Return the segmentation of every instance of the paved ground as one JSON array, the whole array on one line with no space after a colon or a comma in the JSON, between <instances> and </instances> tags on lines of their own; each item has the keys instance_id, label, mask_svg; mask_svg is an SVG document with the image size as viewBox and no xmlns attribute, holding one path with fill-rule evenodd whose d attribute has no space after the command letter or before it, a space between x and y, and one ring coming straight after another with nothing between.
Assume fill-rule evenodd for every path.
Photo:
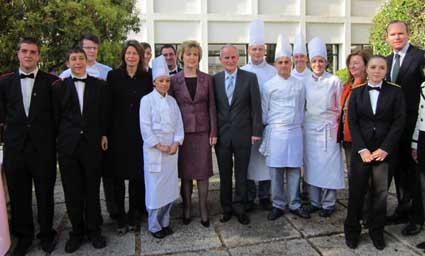
<instances>
[{"instance_id":1,"label":"paved ground","mask_svg":"<svg viewBox=\"0 0 425 256\"><path fill-rule=\"evenodd\" d=\"M316 214L309 220L303 220L289 213L285 214L282 218L272 222L267 220L267 212L257 209L250 214L252 224L245 226L240 225L235 218L225 224L219 222L220 213L219 198L219 181L215 164L215 176L210 179L210 186L209 205L212 225L207 229L200 224L196 193L194 193L193 212L195 217L189 226L182 225L180 217L181 211L180 200L176 204L172 211L171 225L175 231L173 235L161 240L155 239L148 233L146 219L142 221L140 230L119 237L115 231L115 225L103 209L104 220L103 233L107 237L108 247L97 251L87 242L73 255L108 256L170 255L187 256L204 256L208 255L225 256L248 255L298 255L302 256L327 255L331 256L360 255L423 255L422 251L414 247L419 242L425 239L424 232L414 237L403 237L400 233L402 226L387 226L386 231L387 247L381 253L374 248L366 232L363 233L359 246L356 250L352 250L345 246L343 232L343 221L346 214L347 190L338 192L338 199L337 210L331 218L321 218ZM66 255L64 247L70 228L70 224L66 214L62 186L58 178L55 195L56 209L54 225L58 232L58 243L56 249L51 255ZM39 248L38 241L35 241L28 255L47 255ZM388 208L392 211L397 200L392 193L389 198ZM105 209L104 202L102 197L102 204Z\"/></svg>"}]
</instances>

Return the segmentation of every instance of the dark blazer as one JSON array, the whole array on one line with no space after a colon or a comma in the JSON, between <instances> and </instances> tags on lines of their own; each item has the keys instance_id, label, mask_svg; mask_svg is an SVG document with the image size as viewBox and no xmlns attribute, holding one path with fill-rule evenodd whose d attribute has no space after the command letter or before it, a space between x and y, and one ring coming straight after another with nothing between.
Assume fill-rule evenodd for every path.
<instances>
[{"instance_id":1,"label":"dark blazer","mask_svg":"<svg viewBox=\"0 0 425 256\"><path fill-rule=\"evenodd\" d=\"M109 146L108 153L108 159L112 163L105 169L110 169L112 175L127 179L143 176L143 156L142 152L143 142L140 130L139 113L141 98L152 91L153 87L151 73L147 72L142 72L138 73L132 78L128 76L127 71L120 69L114 69L108 73L107 80L111 98L110 103L110 129L108 133Z\"/></svg>"},{"instance_id":2,"label":"dark blazer","mask_svg":"<svg viewBox=\"0 0 425 256\"><path fill-rule=\"evenodd\" d=\"M231 144L235 147L250 147L251 143L251 136L256 136L261 137L263 128L261 106L261 99L258 82L257 78L255 74L238 68L236 82L231 104L229 105L225 89L225 75L224 71L218 73L213 76L214 89L216 98L217 120L219 135L217 146L230 146Z\"/></svg>"},{"instance_id":3,"label":"dark blazer","mask_svg":"<svg viewBox=\"0 0 425 256\"><path fill-rule=\"evenodd\" d=\"M398 142L403 130L405 122L405 102L400 87L394 84L384 81L379 94L376 108L376 112L374 115L372 108L367 84L354 88L351 95L348 108L349 126L352 137L352 151L355 155L360 150L365 148L372 152L379 148L391 154Z\"/></svg>"},{"instance_id":4,"label":"dark blazer","mask_svg":"<svg viewBox=\"0 0 425 256\"><path fill-rule=\"evenodd\" d=\"M34 83L28 117L26 116L23 104L19 72L11 73L5 75L0 78L0 122L4 127L5 158L3 163L7 169L8 164L13 164L7 156L12 156L16 152L21 151L27 139L31 140L39 155L38 157L43 158L43 163L55 163L55 131L54 116L52 98L52 84L60 78L38 70ZM39 168L40 175L54 172L55 168Z\"/></svg>"},{"instance_id":5,"label":"dark blazer","mask_svg":"<svg viewBox=\"0 0 425 256\"><path fill-rule=\"evenodd\" d=\"M399 71L397 79L395 83L401 86L403 92L405 97L407 116L405 131L405 136L403 136L403 140L410 141L415 125L418 112L418 108L420 96L420 85L425 79L423 72L423 69L425 65L425 51L418 48L410 44ZM388 69L387 74L387 80L391 81L391 70L394 54L394 53L386 57Z\"/></svg>"},{"instance_id":6,"label":"dark blazer","mask_svg":"<svg viewBox=\"0 0 425 256\"><path fill-rule=\"evenodd\" d=\"M195 97L192 99L185 81L184 72L180 72L171 78L171 86L168 93L175 98L180 108L184 126L185 133L208 132L210 137L217 137L217 121L214 89L211 77L207 74L199 71L197 71L197 85Z\"/></svg>"},{"instance_id":7,"label":"dark blazer","mask_svg":"<svg viewBox=\"0 0 425 256\"><path fill-rule=\"evenodd\" d=\"M71 155L73 153L81 139L85 139L90 147L90 152L94 152L91 158L95 161L100 161L101 153L101 137L106 136L107 124L108 93L105 81L92 77L88 75L84 90L83 103L83 113L81 113L78 98L77 90L71 77L66 78L62 81L56 82L54 86L55 113L58 132L57 141L57 149L59 154Z\"/></svg>"}]
</instances>

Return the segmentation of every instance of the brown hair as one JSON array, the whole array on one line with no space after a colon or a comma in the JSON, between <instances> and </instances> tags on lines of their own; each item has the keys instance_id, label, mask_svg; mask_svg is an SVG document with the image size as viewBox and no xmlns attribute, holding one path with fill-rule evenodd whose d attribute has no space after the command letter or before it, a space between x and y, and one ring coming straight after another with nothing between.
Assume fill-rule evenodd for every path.
<instances>
[{"instance_id":1,"label":"brown hair","mask_svg":"<svg viewBox=\"0 0 425 256\"><path fill-rule=\"evenodd\" d=\"M349 69L349 65L352 57L356 56L360 56L364 63L365 68L364 73L364 78L366 78L366 67L370 57L369 58L369 54L366 51L362 50L356 50L348 55L346 59L346 65L348 72L349 76L349 80L347 81L352 81L354 78L351 73L350 73L348 69Z\"/></svg>"},{"instance_id":2,"label":"brown hair","mask_svg":"<svg viewBox=\"0 0 425 256\"><path fill-rule=\"evenodd\" d=\"M139 56L139 62L137 66L137 72L144 72L143 64L144 62L144 49L138 41L134 40L130 40L126 42L124 47L121 53L121 63L119 67L121 69L125 71L126 71L127 66L125 60L125 55L128 48L131 47L135 48Z\"/></svg>"},{"instance_id":3,"label":"brown hair","mask_svg":"<svg viewBox=\"0 0 425 256\"><path fill-rule=\"evenodd\" d=\"M198 61L200 61L202 57L202 49L200 45L197 41L193 40L187 40L189 41L184 41L179 48L177 56L180 62L182 62L184 65L183 60L183 56L185 51L193 48L197 50L198 52Z\"/></svg>"}]
</instances>

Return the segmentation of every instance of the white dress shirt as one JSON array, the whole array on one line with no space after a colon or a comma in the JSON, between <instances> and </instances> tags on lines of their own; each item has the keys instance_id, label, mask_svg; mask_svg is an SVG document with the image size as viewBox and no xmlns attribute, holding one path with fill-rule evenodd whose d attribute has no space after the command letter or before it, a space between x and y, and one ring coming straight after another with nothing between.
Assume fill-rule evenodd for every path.
<instances>
[{"instance_id":1,"label":"white dress shirt","mask_svg":"<svg viewBox=\"0 0 425 256\"><path fill-rule=\"evenodd\" d=\"M400 66L401 68L402 64L407 52L410 45L408 42L402 49L398 52L393 51L394 55L393 54L393 59L391 69L391 73L389 74L393 74L393 70L396 62L396 54L399 54L400 56Z\"/></svg>"},{"instance_id":2,"label":"white dress shirt","mask_svg":"<svg viewBox=\"0 0 425 256\"><path fill-rule=\"evenodd\" d=\"M19 70L19 74L26 74L24 75L34 74L34 79L29 78L21 79L20 80L21 84L21 88L23 103L26 116L28 117L29 113L30 104L31 102L32 92L34 84L35 79L38 72L38 68L36 68L33 72L27 73L23 72L20 68Z\"/></svg>"},{"instance_id":3,"label":"white dress shirt","mask_svg":"<svg viewBox=\"0 0 425 256\"><path fill-rule=\"evenodd\" d=\"M83 102L84 97L85 83L80 81L74 81L74 83L77 93L80 106L81 115L83 112L83 108L84 100ZM82 77L78 77L73 74L71 74L71 77L74 78L83 79L87 79L87 73L86 75Z\"/></svg>"},{"instance_id":4,"label":"white dress shirt","mask_svg":"<svg viewBox=\"0 0 425 256\"><path fill-rule=\"evenodd\" d=\"M376 90L369 90L369 93L371 105L373 112L374 115L376 112L377 103L380 91ZM382 85L382 81L377 85L371 85L369 82L368 85L370 87L372 87L381 89Z\"/></svg>"}]
</instances>

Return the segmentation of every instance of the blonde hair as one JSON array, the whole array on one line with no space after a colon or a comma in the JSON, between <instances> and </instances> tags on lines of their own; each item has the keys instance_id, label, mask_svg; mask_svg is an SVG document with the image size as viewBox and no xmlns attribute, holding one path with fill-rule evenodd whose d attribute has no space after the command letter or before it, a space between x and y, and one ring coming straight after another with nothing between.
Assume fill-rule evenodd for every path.
<instances>
[{"instance_id":1,"label":"blonde hair","mask_svg":"<svg viewBox=\"0 0 425 256\"><path fill-rule=\"evenodd\" d=\"M200 45L197 41L193 40L187 40L189 41L184 41L180 46L178 50L177 56L179 60L179 61L183 63L183 57L184 53L186 50L195 49L198 51L198 61L200 61L202 57L202 49Z\"/></svg>"}]
</instances>

